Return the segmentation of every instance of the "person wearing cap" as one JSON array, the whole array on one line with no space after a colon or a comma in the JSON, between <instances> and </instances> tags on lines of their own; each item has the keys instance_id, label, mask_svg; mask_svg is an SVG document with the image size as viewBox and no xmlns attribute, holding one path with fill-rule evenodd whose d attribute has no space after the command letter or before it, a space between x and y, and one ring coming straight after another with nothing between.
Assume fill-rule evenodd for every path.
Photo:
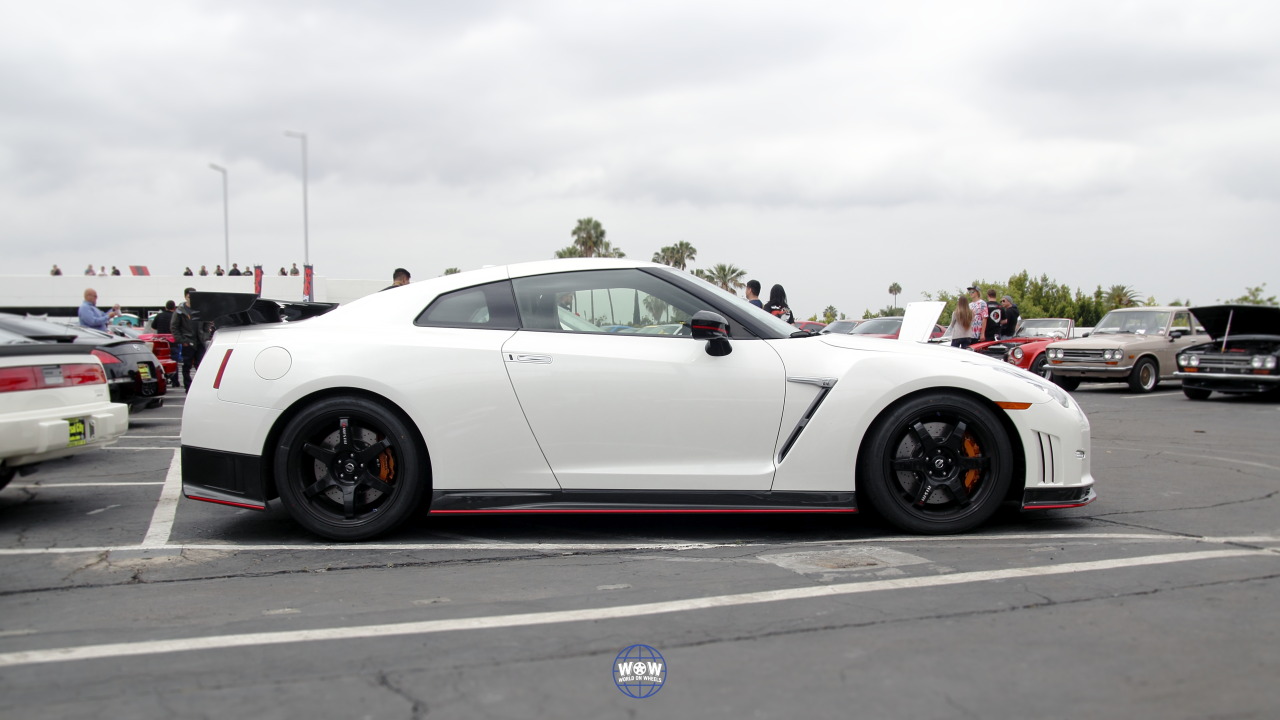
<instances>
[{"instance_id":1,"label":"person wearing cap","mask_svg":"<svg viewBox=\"0 0 1280 720\"><path fill-rule=\"evenodd\" d=\"M1010 295L1004 295L1000 301L1001 311L1001 315L997 332L997 339L1006 339L1012 337L1016 333L1020 317L1020 313L1013 299Z\"/></svg>"},{"instance_id":2,"label":"person wearing cap","mask_svg":"<svg viewBox=\"0 0 1280 720\"><path fill-rule=\"evenodd\" d=\"M981 293L978 288L973 285L967 288L970 301L969 303L970 307L973 312L972 332L975 342L980 341L984 338L984 334L988 319L988 307L981 297Z\"/></svg>"}]
</instances>

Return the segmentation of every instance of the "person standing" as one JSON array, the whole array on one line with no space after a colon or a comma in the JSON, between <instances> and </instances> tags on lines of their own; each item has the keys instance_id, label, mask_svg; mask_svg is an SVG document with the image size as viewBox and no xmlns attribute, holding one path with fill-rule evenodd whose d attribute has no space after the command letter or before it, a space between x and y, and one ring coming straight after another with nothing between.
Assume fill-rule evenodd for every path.
<instances>
[{"instance_id":1,"label":"person standing","mask_svg":"<svg viewBox=\"0 0 1280 720\"><path fill-rule=\"evenodd\" d=\"M986 292L986 300L985 304L987 308L986 322L983 324L981 339L983 341L991 341L995 340L997 335L1001 318L1001 306L997 299L997 291L993 288L989 288Z\"/></svg>"},{"instance_id":2,"label":"person standing","mask_svg":"<svg viewBox=\"0 0 1280 720\"><path fill-rule=\"evenodd\" d=\"M242 271L238 268L238 264L233 263L230 270L227 272L227 276L238 276L242 275Z\"/></svg>"},{"instance_id":3,"label":"person standing","mask_svg":"<svg viewBox=\"0 0 1280 720\"><path fill-rule=\"evenodd\" d=\"M200 269L199 274L201 276L208 276L209 274L208 269L207 271L207 266L203 265L202 265Z\"/></svg>"},{"instance_id":4,"label":"person standing","mask_svg":"<svg viewBox=\"0 0 1280 720\"><path fill-rule=\"evenodd\" d=\"M951 346L964 349L970 348L974 341L974 322L975 318L973 308L964 298L957 300L957 306L953 314L951 329Z\"/></svg>"},{"instance_id":5,"label":"person standing","mask_svg":"<svg viewBox=\"0 0 1280 720\"><path fill-rule=\"evenodd\" d=\"M189 266L186 266L182 275L185 276L194 276L194 273Z\"/></svg>"},{"instance_id":6,"label":"person standing","mask_svg":"<svg viewBox=\"0 0 1280 720\"><path fill-rule=\"evenodd\" d=\"M790 324L794 324L794 316L789 306L784 288L779 284L772 285L768 303L764 304L763 309L776 317Z\"/></svg>"},{"instance_id":7,"label":"person standing","mask_svg":"<svg viewBox=\"0 0 1280 720\"><path fill-rule=\"evenodd\" d=\"M387 290L409 284L411 280L410 272L404 268L396 268L393 272L393 283L389 286L382 290Z\"/></svg>"},{"instance_id":8,"label":"person standing","mask_svg":"<svg viewBox=\"0 0 1280 720\"><path fill-rule=\"evenodd\" d=\"M214 272L214 276L224 276L227 272L220 266L222 265L217 265Z\"/></svg>"},{"instance_id":9,"label":"person standing","mask_svg":"<svg viewBox=\"0 0 1280 720\"><path fill-rule=\"evenodd\" d=\"M120 315L120 308L117 303L109 312L103 312L95 306L99 295L93 288L87 288L84 292L83 301L78 311L79 324L84 327L106 332L108 323L111 319Z\"/></svg>"},{"instance_id":10,"label":"person standing","mask_svg":"<svg viewBox=\"0 0 1280 720\"><path fill-rule=\"evenodd\" d=\"M289 274L291 276L298 276L300 273L296 263L293 263L290 269Z\"/></svg>"},{"instance_id":11,"label":"person standing","mask_svg":"<svg viewBox=\"0 0 1280 720\"><path fill-rule=\"evenodd\" d=\"M174 311L176 310L176 305L174 301L170 300L166 302L164 310L156 314L152 322L152 327L155 333L162 334L172 334L172 324Z\"/></svg>"},{"instance_id":12,"label":"person standing","mask_svg":"<svg viewBox=\"0 0 1280 720\"><path fill-rule=\"evenodd\" d=\"M746 283L745 297L750 304L763 309L763 304L759 297L761 289L761 284L758 280L752 279Z\"/></svg>"},{"instance_id":13,"label":"person standing","mask_svg":"<svg viewBox=\"0 0 1280 720\"><path fill-rule=\"evenodd\" d=\"M1001 316L997 335L997 339L1005 339L1013 337L1016 332L1020 318L1020 312L1010 295L1006 295L1000 300L1001 312Z\"/></svg>"},{"instance_id":14,"label":"person standing","mask_svg":"<svg viewBox=\"0 0 1280 720\"><path fill-rule=\"evenodd\" d=\"M84 273L85 276L96 276L96 272L91 263L86 269Z\"/></svg>"},{"instance_id":15,"label":"person standing","mask_svg":"<svg viewBox=\"0 0 1280 720\"><path fill-rule=\"evenodd\" d=\"M189 389L192 370L197 369L203 357L209 336L206 323L198 319L190 306L191 294L196 289L189 287L184 290L184 302L175 309L172 320L172 329L176 342L180 344L182 349L182 386Z\"/></svg>"},{"instance_id":16,"label":"person standing","mask_svg":"<svg viewBox=\"0 0 1280 720\"><path fill-rule=\"evenodd\" d=\"M58 265L54 264L51 271L51 276L60 276L63 274L61 270Z\"/></svg>"},{"instance_id":17,"label":"person standing","mask_svg":"<svg viewBox=\"0 0 1280 720\"><path fill-rule=\"evenodd\" d=\"M988 305L982 300L980 291L976 286L971 286L967 288L970 301L969 306L973 313L972 335L975 341L979 341L984 335L986 326L988 319Z\"/></svg>"},{"instance_id":18,"label":"person standing","mask_svg":"<svg viewBox=\"0 0 1280 720\"><path fill-rule=\"evenodd\" d=\"M279 269L278 276L287 276L287 271L282 265Z\"/></svg>"}]
</instances>

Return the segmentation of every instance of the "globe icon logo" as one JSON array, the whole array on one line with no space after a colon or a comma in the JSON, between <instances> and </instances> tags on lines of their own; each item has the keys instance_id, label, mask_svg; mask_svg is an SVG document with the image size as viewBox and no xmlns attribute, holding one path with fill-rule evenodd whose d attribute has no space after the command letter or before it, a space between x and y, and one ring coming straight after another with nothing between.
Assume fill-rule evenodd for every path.
<instances>
[{"instance_id":1,"label":"globe icon logo","mask_svg":"<svg viewBox=\"0 0 1280 720\"><path fill-rule=\"evenodd\" d=\"M665 683L667 671L665 660L659 651L648 645L636 644L623 649L615 659L613 667L614 682L621 691L630 697L640 699L651 697L661 690Z\"/></svg>"}]
</instances>

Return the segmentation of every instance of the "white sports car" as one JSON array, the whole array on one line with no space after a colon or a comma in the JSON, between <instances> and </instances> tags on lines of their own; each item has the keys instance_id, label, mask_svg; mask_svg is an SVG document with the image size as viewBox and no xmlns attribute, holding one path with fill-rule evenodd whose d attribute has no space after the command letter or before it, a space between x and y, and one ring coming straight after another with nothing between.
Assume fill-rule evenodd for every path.
<instances>
[{"instance_id":1,"label":"white sports car","mask_svg":"<svg viewBox=\"0 0 1280 720\"><path fill-rule=\"evenodd\" d=\"M538 261L450 275L387 290L339 307L260 300L251 295L195 292L192 305L206 318L220 326L186 401L182 429L183 484L186 498L260 510L277 497L300 524L326 539L359 540L392 530L426 502L431 513L855 512L869 506L906 532L959 533L981 524L1006 500L1027 509L1079 507L1093 500L1088 419L1068 394L1040 377L972 352L921 344L938 312L909 313L900 341L807 334L688 274L663 265L612 259ZM607 332L606 326L683 325L675 334Z\"/></svg>"}]
</instances>

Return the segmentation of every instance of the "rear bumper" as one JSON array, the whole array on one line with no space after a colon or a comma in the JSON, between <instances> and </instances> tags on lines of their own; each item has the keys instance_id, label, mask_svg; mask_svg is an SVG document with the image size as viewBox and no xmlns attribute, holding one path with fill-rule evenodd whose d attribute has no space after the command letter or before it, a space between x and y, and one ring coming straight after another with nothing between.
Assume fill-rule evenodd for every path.
<instances>
[{"instance_id":1,"label":"rear bumper","mask_svg":"<svg viewBox=\"0 0 1280 720\"><path fill-rule=\"evenodd\" d=\"M265 510L267 499L264 483L263 459L259 456L227 452L182 445L182 479L184 496L190 499L258 510Z\"/></svg>"},{"instance_id":2,"label":"rear bumper","mask_svg":"<svg viewBox=\"0 0 1280 720\"><path fill-rule=\"evenodd\" d=\"M110 445L126 432L128 425L128 409L125 404L105 403L87 407L66 407L8 414L0 424L0 458L5 466L16 467L70 455L89 449ZM70 423L71 419L84 419L84 444L70 445Z\"/></svg>"}]
</instances>

